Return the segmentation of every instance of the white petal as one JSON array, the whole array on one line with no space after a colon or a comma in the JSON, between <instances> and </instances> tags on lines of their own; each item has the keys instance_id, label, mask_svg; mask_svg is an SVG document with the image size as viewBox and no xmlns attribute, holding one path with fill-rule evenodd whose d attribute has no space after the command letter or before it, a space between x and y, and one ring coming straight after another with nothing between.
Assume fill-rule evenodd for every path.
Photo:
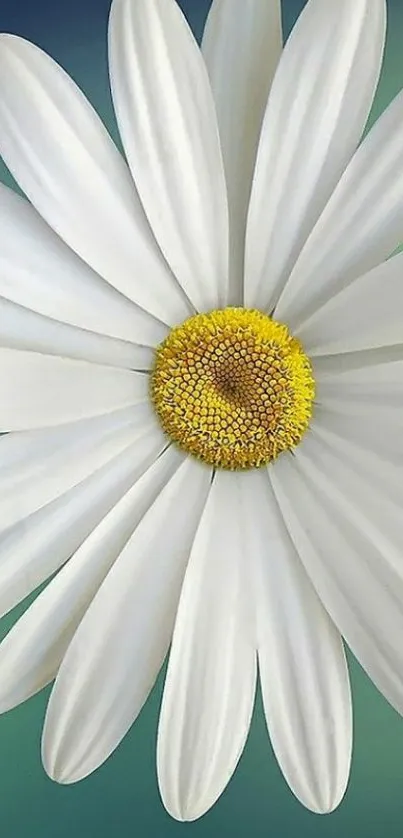
<instances>
[{"instance_id":1,"label":"white petal","mask_svg":"<svg viewBox=\"0 0 403 838\"><path fill-rule=\"evenodd\" d=\"M102 366L80 361L0 347L0 389L2 402L0 412L0 431L32 429L39 427L55 425L105 413L146 400L148 396L149 379L147 375L131 371Z\"/></svg>"},{"instance_id":2,"label":"white petal","mask_svg":"<svg viewBox=\"0 0 403 838\"><path fill-rule=\"evenodd\" d=\"M0 295L7 299L48 316L82 328L147 345L156 345L166 336L167 327L130 301L99 276L68 247L44 221L29 203L4 185L0 183Z\"/></svg>"},{"instance_id":3,"label":"white petal","mask_svg":"<svg viewBox=\"0 0 403 838\"><path fill-rule=\"evenodd\" d=\"M339 803L345 791L349 773L352 743L352 714L348 672L341 638L320 602L294 549L272 491L266 470L245 474L243 482L244 524L243 538L248 547L250 569L255 573L256 597L257 639L259 653L259 667L266 718L272 744L284 776L298 799L311 810L322 813L332 811Z\"/></svg>"},{"instance_id":4,"label":"white petal","mask_svg":"<svg viewBox=\"0 0 403 838\"><path fill-rule=\"evenodd\" d=\"M40 353L84 360L98 364L141 370L151 369L154 359L154 350L150 347L142 346L95 333L46 317L8 300L0 297L0 346L16 349L21 349Z\"/></svg>"},{"instance_id":5,"label":"white petal","mask_svg":"<svg viewBox=\"0 0 403 838\"><path fill-rule=\"evenodd\" d=\"M246 220L260 131L269 91L282 48L281 0L213 0L207 20L202 41L202 51L208 70L216 106L228 193L230 221L230 304L242 305L243 293L244 251Z\"/></svg>"},{"instance_id":6,"label":"white petal","mask_svg":"<svg viewBox=\"0 0 403 838\"><path fill-rule=\"evenodd\" d=\"M368 480L367 464L370 457L368 453L352 465L312 433L296 451L294 457L282 456L271 473L274 489L293 542L325 607L366 672L398 712L403 713L403 652L400 640L403 630L403 595L401 505L401 487L389 487L389 495L383 484L377 485L376 472L372 469L373 480Z\"/></svg>"},{"instance_id":7,"label":"white petal","mask_svg":"<svg viewBox=\"0 0 403 838\"><path fill-rule=\"evenodd\" d=\"M340 410L347 414L361 416L363 420L383 416L389 419L392 412L400 412L403 400L403 360L400 353L400 360L386 362L382 361L382 352L378 362L368 364L366 353L357 352L350 355L338 355L314 359L314 374L317 388L316 399L320 406ZM360 365L360 356L365 356L362 365Z\"/></svg>"},{"instance_id":8,"label":"white petal","mask_svg":"<svg viewBox=\"0 0 403 838\"><path fill-rule=\"evenodd\" d=\"M403 233L403 150L401 129L403 118L403 93L399 93L375 124L352 159L306 245L297 263L276 309L276 316L287 320L294 329L337 293L358 277L378 265L390 255L402 241Z\"/></svg>"},{"instance_id":9,"label":"white petal","mask_svg":"<svg viewBox=\"0 0 403 838\"><path fill-rule=\"evenodd\" d=\"M146 213L161 248L172 270L195 307L200 310L218 307L226 303L228 263L228 217L224 175L214 105L206 69L199 49L178 5L172 0L113 0L109 28L109 56L111 87L119 128L129 165Z\"/></svg>"},{"instance_id":10,"label":"white petal","mask_svg":"<svg viewBox=\"0 0 403 838\"><path fill-rule=\"evenodd\" d=\"M126 165L96 114L82 93L64 71L41 50L23 39L5 34L0 36L0 75L8 81L0 89L0 154L22 189L43 217L74 251L114 287L164 322L172 324L188 316L189 310L178 285L167 268L150 229Z\"/></svg>"},{"instance_id":11,"label":"white petal","mask_svg":"<svg viewBox=\"0 0 403 838\"><path fill-rule=\"evenodd\" d=\"M5 614L61 566L74 552L90 533L163 449L165 442L162 436L154 428L141 434L137 440L112 460L63 495L16 524L0 536L0 616Z\"/></svg>"},{"instance_id":12,"label":"white petal","mask_svg":"<svg viewBox=\"0 0 403 838\"><path fill-rule=\"evenodd\" d=\"M271 89L260 141L248 220L246 248L245 305L273 309L304 244L321 213L356 147L366 123L377 83L382 59L386 20L386 0L340 0L336 3L310 0L305 7L286 45Z\"/></svg>"},{"instance_id":13,"label":"white petal","mask_svg":"<svg viewBox=\"0 0 403 838\"><path fill-rule=\"evenodd\" d=\"M255 695L256 657L251 619L247 564L245 560L243 534L244 519L238 475L221 471L216 473L192 550L181 594L164 690L159 726L157 758L159 785L164 804L171 815L180 820L196 820L212 806L224 789L236 767L248 733Z\"/></svg>"},{"instance_id":14,"label":"white petal","mask_svg":"<svg viewBox=\"0 0 403 838\"><path fill-rule=\"evenodd\" d=\"M181 458L177 450L170 446L155 462L106 516L82 544L71 558L12 628L0 645L0 667L2 674L0 689L0 712L4 712L30 697L54 678L75 631L101 584L141 519L177 468Z\"/></svg>"},{"instance_id":15,"label":"white petal","mask_svg":"<svg viewBox=\"0 0 403 838\"><path fill-rule=\"evenodd\" d=\"M403 358L403 327L402 322L403 294L403 254L398 254L353 282L334 296L318 310L295 331L296 336L303 342L305 350L312 356L342 353L385 347L400 346Z\"/></svg>"},{"instance_id":16,"label":"white petal","mask_svg":"<svg viewBox=\"0 0 403 838\"><path fill-rule=\"evenodd\" d=\"M155 422L151 407L147 402L114 413L61 426L33 431L22 431L0 436L0 531L12 525L61 495L80 482L114 457L138 437L139 433L150 428Z\"/></svg>"},{"instance_id":17,"label":"white petal","mask_svg":"<svg viewBox=\"0 0 403 838\"><path fill-rule=\"evenodd\" d=\"M94 771L117 746L142 708L165 657L170 640L184 571L193 538L210 483L210 472L194 460L187 459L179 468L145 515L112 568L87 612L67 652L55 683L45 721L42 752L45 769L52 778L64 783L74 782Z\"/></svg>"},{"instance_id":18,"label":"white petal","mask_svg":"<svg viewBox=\"0 0 403 838\"><path fill-rule=\"evenodd\" d=\"M333 447L339 451L340 457L354 463L359 456L360 461L366 458L373 471L371 479L382 483L386 491L395 491L395 485L400 486L401 480L401 469L403 465L403 412L384 405L379 409L379 398L375 395L372 401L355 402L352 410L347 400L343 401L336 397L330 405L318 405L315 409L315 430L331 437ZM372 421L368 421L369 415Z\"/></svg>"}]
</instances>

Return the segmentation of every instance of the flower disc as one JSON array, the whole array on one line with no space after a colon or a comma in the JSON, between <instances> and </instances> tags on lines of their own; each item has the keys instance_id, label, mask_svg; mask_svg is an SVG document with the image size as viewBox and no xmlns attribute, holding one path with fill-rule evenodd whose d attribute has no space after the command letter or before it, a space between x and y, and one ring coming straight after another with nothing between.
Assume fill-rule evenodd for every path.
<instances>
[{"instance_id":1,"label":"flower disc","mask_svg":"<svg viewBox=\"0 0 403 838\"><path fill-rule=\"evenodd\" d=\"M151 376L151 397L162 427L170 439L186 451L212 466L235 470L259 467L270 462L283 451L295 447L300 441L310 421L315 390L311 364L298 341L290 335L287 327L259 311L240 308L228 308L194 316L172 330L157 350L155 364Z\"/></svg>"}]
</instances>

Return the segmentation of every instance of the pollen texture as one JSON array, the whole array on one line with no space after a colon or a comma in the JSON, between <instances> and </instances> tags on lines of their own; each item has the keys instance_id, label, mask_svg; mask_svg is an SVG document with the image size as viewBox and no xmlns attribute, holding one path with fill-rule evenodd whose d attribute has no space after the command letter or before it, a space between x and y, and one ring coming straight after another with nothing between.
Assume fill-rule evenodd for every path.
<instances>
[{"instance_id":1,"label":"pollen texture","mask_svg":"<svg viewBox=\"0 0 403 838\"><path fill-rule=\"evenodd\" d=\"M292 337L287 327L259 311L241 308L227 308L191 317L178 327L174 328L156 350L155 364L150 376L151 398L162 428L171 440L187 452L214 467L235 470L255 468L270 463L282 452L298 445L310 422L315 389L311 364L299 341Z\"/></svg>"}]
</instances>

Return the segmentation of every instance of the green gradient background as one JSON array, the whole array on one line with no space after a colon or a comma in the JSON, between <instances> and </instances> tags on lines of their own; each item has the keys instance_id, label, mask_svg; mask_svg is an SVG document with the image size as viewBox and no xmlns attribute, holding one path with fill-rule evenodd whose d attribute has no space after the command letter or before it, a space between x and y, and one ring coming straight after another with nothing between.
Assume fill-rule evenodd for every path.
<instances>
[{"instance_id":1,"label":"green gradient background","mask_svg":"<svg viewBox=\"0 0 403 838\"><path fill-rule=\"evenodd\" d=\"M19 838L66 838L76 834L80 838L135 837L142 838L188 838L243 837L250 833L255 838L271 835L292 838L334 838L355 836L401 838L403 818L403 722L377 693L355 662L350 661L355 705L355 746L350 786L344 801L337 813L327 817L315 816L307 812L296 802L280 775L268 742L259 698L249 741L236 774L217 806L204 818L193 824L180 824L170 819L163 809L158 796L154 762L155 742L161 680L140 718L112 758L89 779L76 786L58 787L49 781L41 769L39 748L41 727L48 690L0 719L0 836ZM69 71L86 92L116 138L107 84L105 34L108 0L60 0L0 0L0 30L12 31L34 40L56 57ZM389 31L384 69L371 119L378 115L403 85L403 0L389 0ZM199 36L210 0L183 0L182 5L195 32ZM304 4L304 0L283 0L286 33ZM0 624L3 635L17 615L16 611ZM11 184L11 180L3 167L0 178Z\"/></svg>"}]
</instances>

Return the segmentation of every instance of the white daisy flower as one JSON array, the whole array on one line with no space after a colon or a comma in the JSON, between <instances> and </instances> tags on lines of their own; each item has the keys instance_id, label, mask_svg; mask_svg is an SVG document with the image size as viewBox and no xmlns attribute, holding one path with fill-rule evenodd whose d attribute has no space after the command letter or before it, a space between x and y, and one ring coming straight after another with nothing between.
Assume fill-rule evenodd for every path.
<instances>
[{"instance_id":1,"label":"white daisy flower","mask_svg":"<svg viewBox=\"0 0 403 838\"><path fill-rule=\"evenodd\" d=\"M0 645L0 710L9 710L55 679L43 732L43 762L50 777L67 784L89 775L112 753L140 712L171 645L158 733L158 777L164 805L176 819L195 820L214 804L232 775L245 743L255 698L257 662L271 742L286 780L301 802L316 813L334 810L345 792L352 745L350 688L342 635L381 693L403 713L402 431L403 425L403 255L391 257L403 234L403 95L396 98L358 148L377 85L385 37L385 0L309 0L282 53L279 0L214 0L200 51L175 0L113 0L109 32L109 59L112 93L127 165L89 104L65 72L37 47L15 36L0 38L0 153L30 202L0 187L0 392L1 463L0 612L4 614L58 571Z\"/></svg>"}]
</instances>

